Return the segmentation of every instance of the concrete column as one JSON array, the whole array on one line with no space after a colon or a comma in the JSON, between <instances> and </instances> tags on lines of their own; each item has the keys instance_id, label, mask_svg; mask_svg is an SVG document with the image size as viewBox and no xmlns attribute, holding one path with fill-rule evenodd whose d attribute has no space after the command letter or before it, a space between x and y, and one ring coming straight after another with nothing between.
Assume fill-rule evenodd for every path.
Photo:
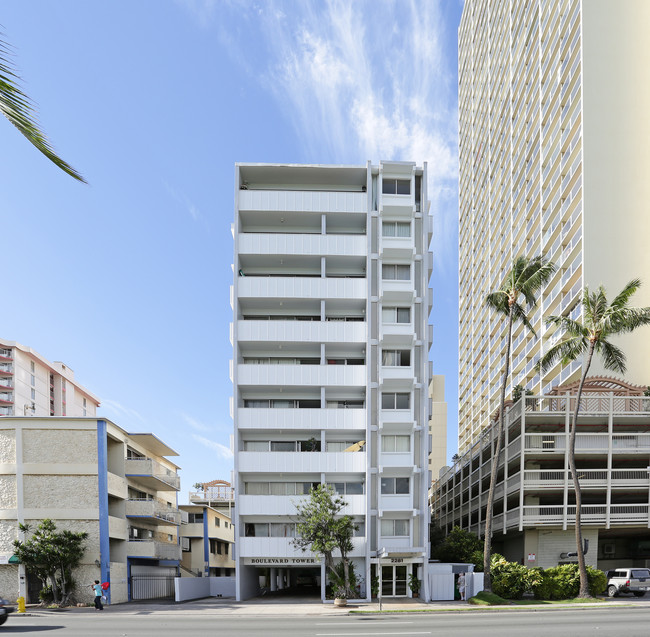
<instances>
[{"instance_id":1,"label":"concrete column","mask_svg":"<svg viewBox=\"0 0 650 637\"><path fill-rule=\"evenodd\" d=\"M271 592L275 592L277 589L277 569L275 568L270 568L270 588Z\"/></svg>"}]
</instances>

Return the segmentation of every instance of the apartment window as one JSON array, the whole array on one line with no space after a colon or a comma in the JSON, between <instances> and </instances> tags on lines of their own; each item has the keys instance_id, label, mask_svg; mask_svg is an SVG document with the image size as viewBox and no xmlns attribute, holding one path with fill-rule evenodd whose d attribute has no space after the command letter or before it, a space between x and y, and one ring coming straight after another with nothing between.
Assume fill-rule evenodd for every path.
<instances>
[{"instance_id":1,"label":"apartment window","mask_svg":"<svg viewBox=\"0 0 650 637\"><path fill-rule=\"evenodd\" d=\"M399 366L410 367L410 350L382 350L382 365L388 367Z\"/></svg>"},{"instance_id":2,"label":"apartment window","mask_svg":"<svg viewBox=\"0 0 650 637\"><path fill-rule=\"evenodd\" d=\"M387 237L407 238L411 236L411 224L408 222L384 221L382 224L382 236Z\"/></svg>"},{"instance_id":3,"label":"apartment window","mask_svg":"<svg viewBox=\"0 0 650 637\"><path fill-rule=\"evenodd\" d=\"M382 392L382 409L389 410L405 410L410 408L410 394L404 393Z\"/></svg>"},{"instance_id":4,"label":"apartment window","mask_svg":"<svg viewBox=\"0 0 650 637\"><path fill-rule=\"evenodd\" d=\"M216 527L220 527L220 519L218 518L214 518L214 524Z\"/></svg>"},{"instance_id":5,"label":"apartment window","mask_svg":"<svg viewBox=\"0 0 650 637\"><path fill-rule=\"evenodd\" d=\"M382 178L382 193L387 194L410 195L410 179L402 179Z\"/></svg>"},{"instance_id":6,"label":"apartment window","mask_svg":"<svg viewBox=\"0 0 650 637\"><path fill-rule=\"evenodd\" d=\"M83 398L83 415L84 417L87 416L87 399L85 398Z\"/></svg>"},{"instance_id":7,"label":"apartment window","mask_svg":"<svg viewBox=\"0 0 650 637\"><path fill-rule=\"evenodd\" d=\"M188 513L188 523L203 523L204 517L203 513Z\"/></svg>"},{"instance_id":8,"label":"apartment window","mask_svg":"<svg viewBox=\"0 0 650 637\"><path fill-rule=\"evenodd\" d=\"M269 451L269 441L244 441L244 451L263 452Z\"/></svg>"},{"instance_id":9,"label":"apartment window","mask_svg":"<svg viewBox=\"0 0 650 637\"><path fill-rule=\"evenodd\" d=\"M30 361L30 370L32 374L35 372L35 365L34 361Z\"/></svg>"},{"instance_id":10,"label":"apartment window","mask_svg":"<svg viewBox=\"0 0 650 637\"><path fill-rule=\"evenodd\" d=\"M31 399L33 402L36 398L36 393L34 388L31 388Z\"/></svg>"},{"instance_id":11,"label":"apartment window","mask_svg":"<svg viewBox=\"0 0 650 637\"><path fill-rule=\"evenodd\" d=\"M398 537L409 536L409 520L389 520L383 519L381 522L381 535L385 537Z\"/></svg>"},{"instance_id":12,"label":"apartment window","mask_svg":"<svg viewBox=\"0 0 650 637\"><path fill-rule=\"evenodd\" d=\"M172 534L168 534L167 537L169 542L173 542L174 540L174 536Z\"/></svg>"},{"instance_id":13,"label":"apartment window","mask_svg":"<svg viewBox=\"0 0 650 637\"><path fill-rule=\"evenodd\" d=\"M270 523L270 537L295 537L295 524L291 523Z\"/></svg>"},{"instance_id":14,"label":"apartment window","mask_svg":"<svg viewBox=\"0 0 650 637\"><path fill-rule=\"evenodd\" d=\"M341 483L334 483L329 486L333 487L336 494L341 496L358 495L363 495L364 491L364 482L343 482Z\"/></svg>"},{"instance_id":15,"label":"apartment window","mask_svg":"<svg viewBox=\"0 0 650 637\"><path fill-rule=\"evenodd\" d=\"M269 495L278 495L282 496L287 495L296 495L296 484L292 482L288 483L280 482L270 482L269 485Z\"/></svg>"},{"instance_id":16,"label":"apartment window","mask_svg":"<svg viewBox=\"0 0 650 637\"><path fill-rule=\"evenodd\" d=\"M354 446L363 441L355 440L348 441L333 441L327 442L326 447L327 452L344 452L349 449L351 451L362 451L364 446L355 447ZM355 448L350 449L351 447Z\"/></svg>"},{"instance_id":17,"label":"apartment window","mask_svg":"<svg viewBox=\"0 0 650 637\"><path fill-rule=\"evenodd\" d=\"M33 374L31 374L31 386L34 387L35 387L35 375Z\"/></svg>"},{"instance_id":18,"label":"apartment window","mask_svg":"<svg viewBox=\"0 0 650 637\"><path fill-rule=\"evenodd\" d=\"M364 400L341 400L337 401L335 400L333 401L327 401L327 408L340 409L360 409L364 408Z\"/></svg>"},{"instance_id":19,"label":"apartment window","mask_svg":"<svg viewBox=\"0 0 650 637\"><path fill-rule=\"evenodd\" d=\"M269 537L269 523L245 523L244 531L246 537Z\"/></svg>"},{"instance_id":20,"label":"apartment window","mask_svg":"<svg viewBox=\"0 0 650 637\"><path fill-rule=\"evenodd\" d=\"M382 264L382 276L383 280L395 280L410 281L410 265L406 264Z\"/></svg>"},{"instance_id":21,"label":"apartment window","mask_svg":"<svg viewBox=\"0 0 650 637\"><path fill-rule=\"evenodd\" d=\"M382 435L382 452L387 453L402 453L410 451L410 436L406 435Z\"/></svg>"},{"instance_id":22,"label":"apartment window","mask_svg":"<svg viewBox=\"0 0 650 637\"><path fill-rule=\"evenodd\" d=\"M409 494L409 478L383 477L385 478L381 478L381 493L384 495L400 495Z\"/></svg>"},{"instance_id":23,"label":"apartment window","mask_svg":"<svg viewBox=\"0 0 650 637\"><path fill-rule=\"evenodd\" d=\"M365 522L361 521L362 522L355 522L355 528L353 534L354 537L364 537L365 535Z\"/></svg>"},{"instance_id":24,"label":"apartment window","mask_svg":"<svg viewBox=\"0 0 650 637\"><path fill-rule=\"evenodd\" d=\"M382 323L387 324L410 324L410 308L388 307L384 307L382 310Z\"/></svg>"}]
</instances>

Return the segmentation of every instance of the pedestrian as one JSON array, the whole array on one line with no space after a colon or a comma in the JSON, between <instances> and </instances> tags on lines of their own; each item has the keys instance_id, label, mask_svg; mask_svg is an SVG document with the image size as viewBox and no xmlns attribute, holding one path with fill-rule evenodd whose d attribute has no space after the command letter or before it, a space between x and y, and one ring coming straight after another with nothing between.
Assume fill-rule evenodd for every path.
<instances>
[{"instance_id":1,"label":"pedestrian","mask_svg":"<svg viewBox=\"0 0 650 637\"><path fill-rule=\"evenodd\" d=\"M466 591L465 573L463 572L462 571L459 575L457 584L460 595L461 601L465 601L465 589Z\"/></svg>"},{"instance_id":2,"label":"pedestrian","mask_svg":"<svg viewBox=\"0 0 650 637\"><path fill-rule=\"evenodd\" d=\"M103 590L99 580L95 580L94 584L90 585L94 591L94 605L96 610L102 611L103 607L102 600Z\"/></svg>"}]
</instances>

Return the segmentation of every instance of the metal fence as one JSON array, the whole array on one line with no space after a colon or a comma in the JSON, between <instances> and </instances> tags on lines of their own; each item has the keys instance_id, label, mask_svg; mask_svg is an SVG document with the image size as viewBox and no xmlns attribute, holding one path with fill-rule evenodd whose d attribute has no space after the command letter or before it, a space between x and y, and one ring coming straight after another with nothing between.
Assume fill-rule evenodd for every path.
<instances>
[{"instance_id":1,"label":"metal fence","mask_svg":"<svg viewBox=\"0 0 650 637\"><path fill-rule=\"evenodd\" d=\"M175 594L174 581L175 577L172 575L132 575L130 578L130 586L131 600L163 599L174 598Z\"/></svg>"}]
</instances>

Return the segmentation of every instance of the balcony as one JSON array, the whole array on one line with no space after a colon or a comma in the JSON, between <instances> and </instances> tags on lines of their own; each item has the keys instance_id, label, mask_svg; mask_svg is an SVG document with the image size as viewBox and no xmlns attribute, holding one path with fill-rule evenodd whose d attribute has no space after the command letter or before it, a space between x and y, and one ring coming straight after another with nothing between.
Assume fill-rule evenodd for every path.
<instances>
[{"instance_id":1,"label":"balcony","mask_svg":"<svg viewBox=\"0 0 650 637\"><path fill-rule=\"evenodd\" d=\"M365 300L367 293L367 280L363 278L343 278L303 277L269 277L245 276L238 278L238 298L263 299L263 298L292 299L336 299Z\"/></svg>"},{"instance_id":2,"label":"balcony","mask_svg":"<svg viewBox=\"0 0 650 637\"><path fill-rule=\"evenodd\" d=\"M144 458L130 459L125 459L125 476L133 481L143 485L147 487L162 491L173 490L178 491L180 488L180 477L174 472L153 459Z\"/></svg>"},{"instance_id":3,"label":"balcony","mask_svg":"<svg viewBox=\"0 0 650 637\"><path fill-rule=\"evenodd\" d=\"M382 302L411 303L415 298L415 288L412 280L387 280L385 279L380 281L380 295Z\"/></svg>"},{"instance_id":4,"label":"balcony","mask_svg":"<svg viewBox=\"0 0 650 637\"><path fill-rule=\"evenodd\" d=\"M379 371L379 380L380 384L389 384L393 388L411 388L415 380L414 373L414 368L408 364L404 366L382 366Z\"/></svg>"},{"instance_id":5,"label":"balcony","mask_svg":"<svg viewBox=\"0 0 650 637\"><path fill-rule=\"evenodd\" d=\"M267 409L257 408L238 408L237 413L237 429L269 429L273 430L284 429L310 429L319 430L323 429L342 430L366 430L366 409L332 409L328 408L318 409L299 409L271 408Z\"/></svg>"},{"instance_id":6,"label":"balcony","mask_svg":"<svg viewBox=\"0 0 650 637\"><path fill-rule=\"evenodd\" d=\"M296 503L301 503L308 500L308 496L288 496L266 495L243 495L238 498L239 515L269 515L294 516L296 513ZM342 511L343 514L359 516L366 514L366 495L348 495L343 497L347 505Z\"/></svg>"},{"instance_id":7,"label":"balcony","mask_svg":"<svg viewBox=\"0 0 650 637\"><path fill-rule=\"evenodd\" d=\"M409 451L407 452L392 452L386 453L382 451L379 455L379 463L380 469L389 468L411 468L414 466L413 453Z\"/></svg>"},{"instance_id":8,"label":"balcony","mask_svg":"<svg viewBox=\"0 0 650 637\"><path fill-rule=\"evenodd\" d=\"M127 496L128 489L126 479L107 470L107 479L108 495L125 500Z\"/></svg>"},{"instance_id":9,"label":"balcony","mask_svg":"<svg viewBox=\"0 0 650 637\"><path fill-rule=\"evenodd\" d=\"M413 503L413 494L392 495L379 494L379 515L381 516L387 512L407 512L411 513L416 508Z\"/></svg>"},{"instance_id":10,"label":"balcony","mask_svg":"<svg viewBox=\"0 0 650 637\"><path fill-rule=\"evenodd\" d=\"M279 233L275 234L265 233L240 233L238 241L238 249L239 255L267 255L344 256L354 256L365 257L367 252L367 238L365 234L333 234L329 235L317 234L287 234Z\"/></svg>"},{"instance_id":11,"label":"balcony","mask_svg":"<svg viewBox=\"0 0 650 637\"><path fill-rule=\"evenodd\" d=\"M126 518L142 518L152 520L162 524L180 525L180 513L178 509L166 507L165 503L156 500L138 499L130 499L126 501Z\"/></svg>"},{"instance_id":12,"label":"balcony","mask_svg":"<svg viewBox=\"0 0 650 637\"><path fill-rule=\"evenodd\" d=\"M241 386L314 386L318 387L329 386L362 387L366 385L366 379L367 369L365 365L277 365L265 364L255 365L240 364L237 368L237 383Z\"/></svg>"},{"instance_id":13,"label":"balcony","mask_svg":"<svg viewBox=\"0 0 650 637\"><path fill-rule=\"evenodd\" d=\"M360 192L307 191L293 190L289 191L279 190L239 190L239 211L314 212L336 212L367 213L368 207L368 193Z\"/></svg>"},{"instance_id":14,"label":"balcony","mask_svg":"<svg viewBox=\"0 0 650 637\"><path fill-rule=\"evenodd\" d=\"M367 323L363 321L316 321L276 320L239 320L237 324L237 335L239 343L250 342L275 342L344 343L365 343L367 339Z\"/></svg>"},{"instance_id":15,"label":"balcony","mask_svg":"<svg viewBox=\"0 0 650 637\"><path fill-rule=\"evenodd\" d=\"M366 469L366 452L238 452L238 472L271 473L364 473Z\"/></svg>"},{"instance_id":16,"label":"balcony","mask_svg":"<svg viewBox=\"0 0 650 637\"><path fill-rule=\"evenodd\" d=\"M617 504L582 505L581 510L581 524L587 526L593 525L604 526L610 526L639 525L648 526L649 519L648 514L649 505L646 503L621 505ZM557 526L561 525L571 527L575 525L575 505L569 505L565 508L561 505L557 506L549 505L528 505L523 507L523 526ZM508 512L509 515L514 512Z\"/></svg>"},{"instance_id":17,"label":"balcony","mask_svg":"<svg viewBox=\"0 0 650 637\"><path fill-rule=\"evenodd\" d=\"M168 560L179 560L181 555L181 549L179 545L175 543L160 542L153 540L139 540L129 539L127 543L127 557L139 557Z\"/></svg>"},{"instance_id":18,"label":"balcony","mask_svg":"<svg viewBox=\"0 0 650 637\"><path fill-rule=\"evenodd\" d=\"M606 469L578 469L581 489L587 489L592 488L603 489L607 488L609 477L613 488L639 488L648 489L650 478L648 470L644 469L612 469L611 473ZM524 470L524 489L563 489L565 484L565 472L561 470ZM573 487L571 473L567 471L566 478L571 491ZM518 484L518 476L512 476L512 479L516 479Z\"/></svg>"},{"instance_id":19,"label":"balcony","mask_svg":"<svg viewBox=\"0 0 650 637\"><path fill-rule=\"evenodd\" d=\"M108 518L109 532L109 536L111 539L126 540L128 537L128 526L126 520L118 517L109 515Z\"/></svg>"}]
</instances>

